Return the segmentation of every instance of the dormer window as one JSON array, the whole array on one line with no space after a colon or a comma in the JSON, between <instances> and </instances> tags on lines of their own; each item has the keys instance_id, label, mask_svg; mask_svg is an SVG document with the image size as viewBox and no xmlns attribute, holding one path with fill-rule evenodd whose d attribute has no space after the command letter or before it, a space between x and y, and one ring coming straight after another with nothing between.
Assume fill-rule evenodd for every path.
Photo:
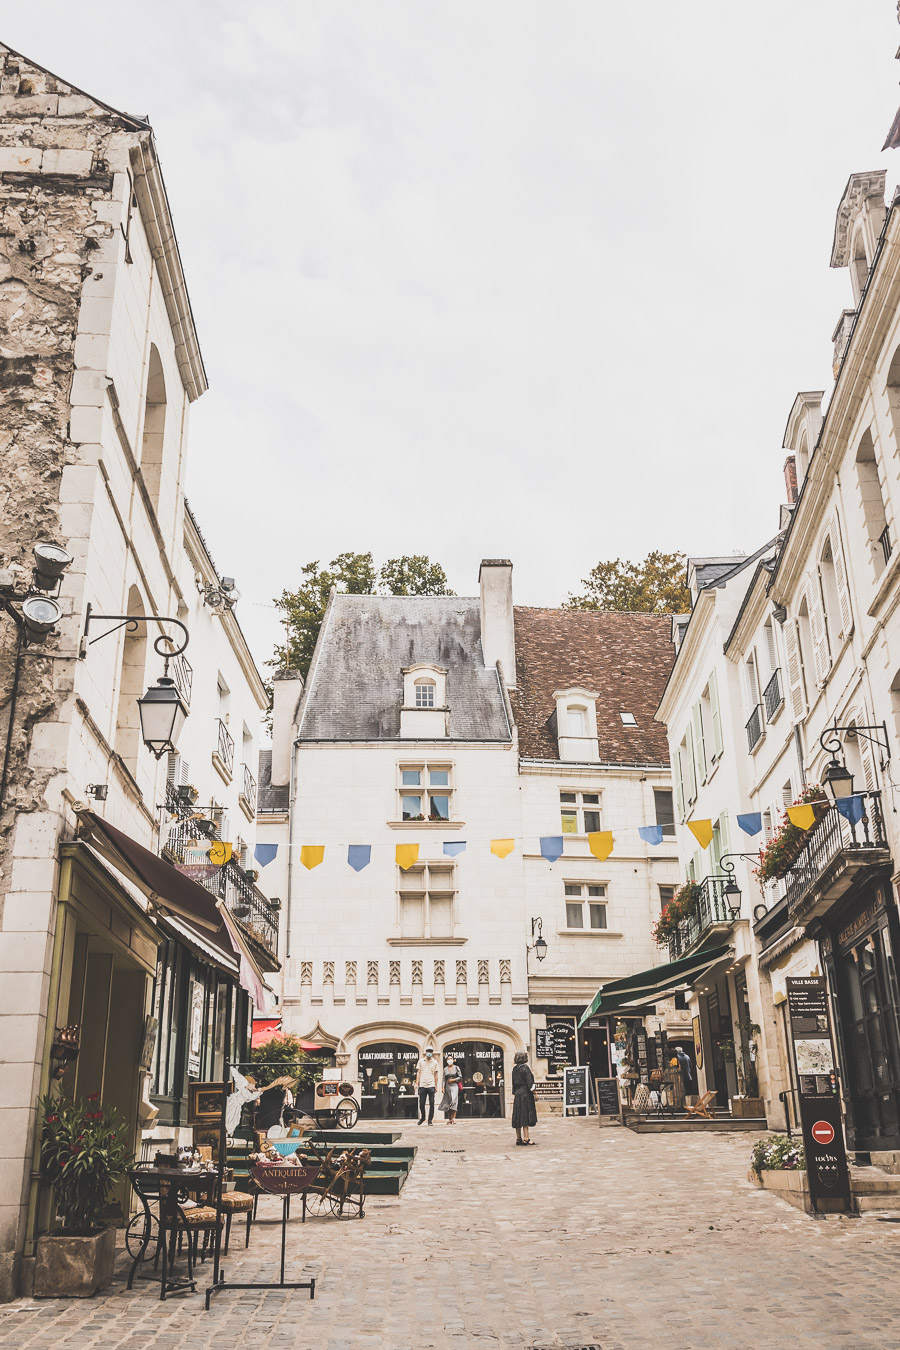
<instances>
[{"instance_id":1,"label":"dormer window","mask_svg":"<svg viewBox=\"0 0 900 1350\"><path fill-rule=\"evenodd\" d=\"M555 717L555 727L560 760L568 762L596 762L599 758L596 706L597 692L583 688L570 688L554 691L553 696L556 704Z\"/></svg>"},{"instance_id":2,"label":"dormer window","mask_svg":"<svg viewBox=\"0 0 900 1350\"><path fill-rule=\"evenodd\" d=\"M568 736L584 738L586 734L586 711L583 707L569 706L566 713L567 732Z\"/></svg>"},{"instance_id":3,"label":"dormer window","mask_svg":"<svg viewBox=\"0 0 900 1350\"><path fill-rule=\"evenodd\" d=\"M435 681L428 679L417 679L415 682L415 706L418 708L433 708L435 705Z\"/></svg>"}]
</instances>

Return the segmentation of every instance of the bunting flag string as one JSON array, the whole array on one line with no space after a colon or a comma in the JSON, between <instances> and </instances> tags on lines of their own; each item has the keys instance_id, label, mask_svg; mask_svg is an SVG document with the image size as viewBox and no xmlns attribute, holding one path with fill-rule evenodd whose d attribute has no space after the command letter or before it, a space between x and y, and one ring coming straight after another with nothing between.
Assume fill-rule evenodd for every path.
<instances>
[{"instance_id":1,"label":"bunting flag string","mask_svg":"<svg viewBox=\"0 0 900 1350\"><path fill-rule=\"evenodd\" d=\"M837 800L836 805L838 810L848 821L852 825L858 824L862 819L864 812L864 798L859 794Z\"/></svg>"},{"instance_id":2,"label":"bunting flag string","mask_svg":"<svg viewBox=\"0 0 900 1350\"><path fill-rule=\"evenodd\" d=\"M746 813L737 815L737 822L742 831L751 836L759 834L762 830L762 813Z\"/></svg>"},{"instance_id":3,"label":"bunting flag string","mask_svg":"<svg viewBox=\"0 0 900 1350\"><path fill-rule=\"evenodd\" d=\"M563 854L563 835L541 837L539 841L541 856L551 863L556 861Z\"/></svg>"},{"instance_id":4,"label":"bunting flag string","mask_svg":"<svg viewBox=\"0 0 900 1350\"><path fill-rule=\"evenodd\" d=\"M399 844L395 846L395 857L397 865L403 870L408 870L418 862L419 844Z\"/></svg>"},{"instance_id":5,"label":"bunting flag string","mask_svg":"<svg viewBox=\"0 0 900 1350\"><path fill-rule=\"evenodd\" d=\"M713 825L710 819L700 819L686 822L689 829L703 849L707 849L713 838Z\"/></svg>"},{"instance_id":6,"label":"bunting flag string","mask_svg":"<svg viewBox=\"0 0 900 1350\"><path fill-rule=\"evenodd\" d=\"M357 872L362 871L371 861L371 845L348 845L348 863L350 867Z\"/></svg>"},{"instance_id":7,"label":"bunting flag string","mask_svg":"<svg viewBox=\"0 0 900 1350\"><path fill-rule=\"evenodd\" d=\"M505 839L495 839L491 841L490 848L491 853L501 859L507 857L513 850L515 841L510 837Z\"/></svg>"},{"instance_id":8,"label":"bunting flag string","mask_svg":"<svg viewBox=\"0 0 900 1350\"><path fill-rule=\"evenodd\" d=\"M324 846L318 845L302 845L300 853L300 860L302 865L309 870L311 870L322 863L324 858L325 850Z\"/></svg>"},{"instance_id":9,"label":"bunting flag string","mask_svg":"<svg viewBox=\"0 0 900 1350\"><path fill-rule=\"evenodd\" d=\"M466 849L466 841L445 841L443 844L443 852L445 856L452 857L460 856Z\"/></svg>"},{"instance_id":10,"label":"bunting flag string","mask_svg":"<svg viewBox=\"0 0 900 1350\"><path fill-rule=\"evenodd\" d=\"M263 868L269 865L277 855L278 849L278 844L260 843L256 843L254 851L254 856L256 860Z\"/></svg>"},{"instance_id":11,"label":"bunting flag string","mask_svg":"<svg viewBox=\"0 0 900 1350\"><path fill-rule=\"evenodd\" d=\"M614 840L612 831L590 832L587 837L590 851L598 860L603 861L613 852Z\"/></svg>"},{"instance_id":12,"label":"bunting flag string","mask_svg":"<svg viewBox=\"0 0 900 1350\"><path fill-rule=\"evenodd\" d=\"M660 825L638 827L638 832L641 839L650 845L657 846L663 842L663 827Z\"/></svg>"},{"instance_id":13,"label":"bunting flag string","mask_svg":"<svg viewBox=\"0 0 900 1350\"><path fill-rule=\"evenodd\" d=\"M808 830L815 822L816 816L814 808L810 803L786 807L786 812L791 823L803 830Z\"/></svg>"}]
</instances>

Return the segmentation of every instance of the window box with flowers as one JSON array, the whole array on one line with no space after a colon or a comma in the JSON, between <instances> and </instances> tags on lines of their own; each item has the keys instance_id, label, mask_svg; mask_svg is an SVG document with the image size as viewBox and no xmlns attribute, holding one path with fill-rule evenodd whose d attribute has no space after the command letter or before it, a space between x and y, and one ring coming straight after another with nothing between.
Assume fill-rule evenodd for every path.
<instances>
[{"instance_id":1,"label":"window box with flowers","mask_svg":"<svg viewBox=\"0 0 900 1350\"><path fill-rule=\"evenodd\" d=\"M782 878L789 872L799 856L809 836L809 831L794 825L784 812L778 830L760 851L758 867L753 870L760 883ZM805 786L794 802L795 806L808 804L813 806L816 824L829 811L830 804L822 788L818 785Z\"/></svg>"},{"instance_id":2,"label":"window box with flowers","mask_svg":"<svg viewBox=\"0 0 900 1350\"><path fill-rule=\"evenodd\" d=\"M666 904L652 930L652 935L658 946L667 946L678 934L681 924L692 915L698 905L701 893L700 885L692 881L687 881Z\"/></svg>"},{"instance_id":3,"label":"window box with flowers","mask_svg":"<svg viewBox=\"0 0 900 1350\"><path fill-rule=\"evenodd\" d=\"M80 1102L46 1096L38 1101L43 1120L41 1140L41 1181L52 1189L56 1214L62 1220L61 1227L38 1238L34 1275L34 1297L89 1297L111 1283L115 1256L115 1229L106 1225L106 1213L114 1187L124 1178L131 1156L126 1146L127 1127L118 1114L101 1106L97 1092Z\"/></svg>"}]
</instances>

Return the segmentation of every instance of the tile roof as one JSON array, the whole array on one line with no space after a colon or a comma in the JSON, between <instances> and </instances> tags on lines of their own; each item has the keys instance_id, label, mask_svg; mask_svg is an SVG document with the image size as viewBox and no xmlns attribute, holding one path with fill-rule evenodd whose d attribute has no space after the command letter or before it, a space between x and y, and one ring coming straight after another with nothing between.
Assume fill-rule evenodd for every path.
<instances>
[{"instance_id":1,"label":"tile roof","mask_svg":"<svg viewBox=\"0 0 900 1350\"><path fill-rule=\"evenodd\" d=\"M478 598L435 596L384 596L336 594L307 688L299 740L398 740L403 689L402 669L422 661L446 668L451 740L510 740L510 735L496 671L485 667L480 643L480 604Z\"/></svg>"},{"instance_id":2,"label":"tile roof","mask_svg":"<svg viewBox=\"0 0 900 1350\"><path fill-rule=\"evenodd\" d=\"M559 759L552 718L555 711L554 690L580 686L598 692L596 707L600 756L602 762L667 764L669 759L666 728L653 720L675 657L671 637L671 616L598 611L514 607L518 689L510 693L519 733L520 754L526 758ZM638 727L623 727L619 712L633 712Z\"/></svg>"}]
</instances>

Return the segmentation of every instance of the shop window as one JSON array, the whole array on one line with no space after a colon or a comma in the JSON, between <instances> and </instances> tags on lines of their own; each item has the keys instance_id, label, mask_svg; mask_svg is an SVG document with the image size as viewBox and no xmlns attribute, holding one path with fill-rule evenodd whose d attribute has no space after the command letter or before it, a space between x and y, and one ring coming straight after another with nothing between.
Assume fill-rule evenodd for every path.
<instances>
[{"instance_id":1,"label":"shop window","mask_svg":"<svg viewBox=\"0 0 900 1350\"><path fill-rule=\"evenodd\" d=\"M451 769L447 764L400 765L399 804L401 821L411 823L450 821L451 817L452 795Z\"/></svg>"},{"instance_id":2,"label":"shop window","mask_svg":"<svg viewBox=\"0 0 900 1350\"><path fill-rule=\"evenodd\" d=\"M563 834L584 834L597 831L601 829L600 797L599 793L569 791L560 791L561 828Z\"/></svg>"},{"instance_id":3,"label":"shop window","mask_svg":"<svg viewBox=\"0 0 900 1350\"><path fill-rule=\"evenodd\" d=\"M454 925L455 867L454 863L430 862L418 864L406 870L399 869L399 907L401 937L437 940L452 938Z\"/></svg>"},{"instance_id":4,"label":"shop window","mask_svg":"<svg viewBox=\"0 0 900 1350\"><path fill-rule=\"evenodd\" d=\"M460 1117L495 1118L505 1114L504 1080L504 1053L501 1047L493 1043L478 1041L459 1041L445 1047L442 1053L443 1067L452 1056L462 1075L458 1113Z\"/></svg>"},{"instance_id":5,"label":"shop window","mask_svg":"<svg viewBox=\"0 0 900 1350\"><path fill-rule=\"evenodd\" d=\"M417 1100L414 1084L417 1064L421 1051L411 1043L384 1042L364 1046L358 1053L359 1076L362 1081L361 1115L365 1117L387 1118L401 1116L412 1116L416 1114Z\"/></svg>"},{"instance_id":6,"label":"shop window","mask_svg":"<svg viewBox=\"0 0 900 1350\"><path fill-rule=\"evenodd\" d=\"M605 930L608 926L607 921L606 886L589 883L581 883L565 882L564 887L566 910L566 925L568 929L582 930L586 927L595 930Z\"/></svg>"}]
</instances>

